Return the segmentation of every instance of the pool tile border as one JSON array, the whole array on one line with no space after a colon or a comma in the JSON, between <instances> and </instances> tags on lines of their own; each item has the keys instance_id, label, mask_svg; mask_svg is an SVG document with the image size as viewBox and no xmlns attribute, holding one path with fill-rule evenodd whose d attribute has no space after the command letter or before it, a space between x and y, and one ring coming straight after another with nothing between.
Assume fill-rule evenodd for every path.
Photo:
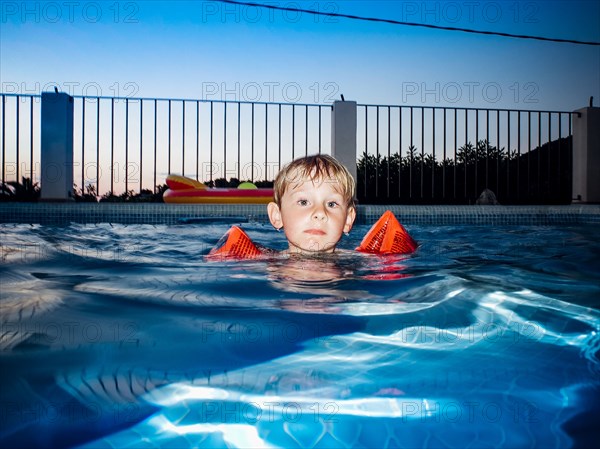
<instances>
[{"instance_id":1,"label":"pool tile border","mask_svg":"<svg viewBox=\"0 0 600 449\"><path fill-rule=\"evenodd\" d=\"M267 222L266 205L212 204L116 203L0 203L0 223L62 224L75 223L163 224L182 224L210 220L223 219L239 221ZM600 224L600 205L574 204L563 206L461 206L395 205L391 206L379 205L359 205L357 209L357 224L373 223L386 210L391 210L404 225L563 225L576 224Z\"/></svg>"}]
</instances>

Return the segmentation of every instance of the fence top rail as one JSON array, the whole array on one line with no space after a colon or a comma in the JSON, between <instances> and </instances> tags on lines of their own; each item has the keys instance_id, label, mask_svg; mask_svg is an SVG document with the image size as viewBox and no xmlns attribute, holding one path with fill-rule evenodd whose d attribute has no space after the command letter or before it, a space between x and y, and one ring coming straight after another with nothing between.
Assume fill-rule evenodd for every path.
<instances>
[{"instance_id":1,"label":"fence top rail","mask_svg":"<svg viewBox=\"0 0 600 449\"><path fill-rule=\"evenodd\" d=\"M97 100L101 99L105 100L134 101L149 101L166 102L170 101L175 102L204 103L244 104L275 106L289 106L312 107L332 107L332 105L321 104L299 103L267 102L238 101L234 100L212 100L183 98L166 98L144 97L121 97L99 96L93 96L73 95L72 98Z\"/></svg>"},{"instance_id":2,"label":"fence top rail","mask_svg":"<svg viewBox=\"0 0 600 449\"><path fill-rule=\"evenodd\" d=\"M170 101L177 102L215 103L248 104L257 105L278 106L321 107L332 108L333 104L299 103L267 102L237 101L235 100L209 100L203 99L181 98L145 97L124 97L71 95L72 98L82 99L99 100L138 101L155 101L166 102ZM580 113L576 111L568 111L546 110L494 108L461 107L457 106L438 106L416 105L397 105L375 104L357 104L357 107L374 108L415 109L448 110L473 111L511 112L532 113L542 113L579 115ZM0 92L0 96L5 97L41 98L42 94L6 93Z\"/></svg>"},{"instance_id":3,"label":"fence top rail","mask_svg":"<svg viewBox=\"0 0 600 449\"><path fill-rule=\"evenodd\" d=\"M181 98L142 97L96 96L71 95L72 98L82 99L99 100L137 101L155 101L166 102L171 101L175 102L220 103L243 104L286 106L313 107L322 107L333 108L332 104L295 103L273 102L257 102L247 101L225 100L209 100L203 99ZM42 94L5 93L0 92L0 96L15 97L30 97L41 98Z\"/></svg>"},{"instance_id":4,"label":"fence top rail","mask_svg":"<svg viewBox=\"0 0 600 449\"><path fill-rule=\"evenodd\" d=\"M357 104L357 107L376 108L423 109L453 110L474 111L512 112L539 113L564 114L580 114L576 111L567 111L545 110L508 109L504 108L483 108L469 107L447 106L437 106L415 105L393 105L371 104Z\"/></svg>"},{"instance_id":5,"label":"fence top rail","mask_svg":"<svg viewBox=\"0 0 600 449\"><path fill-rule=\"evenodd\" d=\"M5 97L17 97L36 98L41 98L41 94L33 94L13 93L4 93L0 92L0 96Z\"/></svg>"}]
</instances>

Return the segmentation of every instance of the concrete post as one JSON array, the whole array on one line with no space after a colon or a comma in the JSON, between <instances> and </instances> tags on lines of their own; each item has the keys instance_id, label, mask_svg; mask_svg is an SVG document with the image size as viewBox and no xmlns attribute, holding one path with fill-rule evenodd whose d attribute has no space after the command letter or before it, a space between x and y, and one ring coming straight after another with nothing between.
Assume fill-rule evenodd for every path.
<instances>
[{"instance_id":1,"label":"concrete post","mask_svg":"<svg viewBox=\"0 0 600 449\"><path fill-rule=\"evenodd\" d=\"M573 198L580 202L589 203L600 203L600 152L600 108L596 107L586 107L576 111L573 120Z\"/></svg>"},{"instance_id":2,"label":"concrete post","mask_svg":"<svg viewBox=\"0 0 600 449\"><path fill-rule=\"evenodd\" d=\"M357 174L357 145L356 141L357 135L357 104L353 101L335 101L333 104L331 124L332 150L332 155L345 166L356 180Z\"/></svg>"},{"instance_id":3,"label":"concrete post","mask_svg":"<svg viewBox=\"0 0 600 449\"><path fill-rule=\"evenodd\" d=\"M72 199L73 179L73 98L65 93L43 92L41 108L41 199L51 201L64 201Z\"/></svg>"}]
</instances>

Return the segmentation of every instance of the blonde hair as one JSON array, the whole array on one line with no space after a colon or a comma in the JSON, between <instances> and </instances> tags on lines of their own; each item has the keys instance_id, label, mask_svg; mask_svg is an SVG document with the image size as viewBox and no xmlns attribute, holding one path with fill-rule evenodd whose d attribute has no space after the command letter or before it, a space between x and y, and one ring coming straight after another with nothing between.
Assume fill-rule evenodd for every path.
<instances>
[{"instance_id":1,"label":"blonde hair","mask_svg":"<svg viewBox=\"0 0 600 449\"><path fill-rule=\"evenodd\" d=\"M276 205L281 206L281 200L287 189L290 184L299 183L308 180L315 182L322 182L335 181L339 183L341 187L340 193L343 197L348 207L355 207L354 201L355 181L347 168L334 158L328 155L318 155L308 156L296 159L284 166L279 172L274 182L274 197Z\"/></svg>"}]
</instances>

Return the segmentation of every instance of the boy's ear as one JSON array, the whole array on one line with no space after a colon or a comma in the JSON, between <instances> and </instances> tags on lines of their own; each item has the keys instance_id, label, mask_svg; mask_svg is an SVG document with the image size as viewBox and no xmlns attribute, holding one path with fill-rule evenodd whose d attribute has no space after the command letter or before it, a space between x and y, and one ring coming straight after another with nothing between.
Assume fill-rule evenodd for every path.
<instances>
[{"instance_id":1,"label":"boy's ear","mask_svg":"<svg viewBox=\"0 0 600 449\"><path fill-rule=\"evenodd\" d=\"M283 226L281 217L281 213L278 205L274 202L270 202L267 207L268 216L270 221L274 228L278 230L282 228Z\"/></svg>"},{"instance_id":2,"label":"boy's ear","mask_svg":"<svg viewBox=\"0 0 600 449\"><path fill-rule=\"evenodd\" d=\"M347 217L343 232L347 233L351 230L356 217L356 211L354 207L349 207L347 213Z\"/></svg>"}]
</instances>

